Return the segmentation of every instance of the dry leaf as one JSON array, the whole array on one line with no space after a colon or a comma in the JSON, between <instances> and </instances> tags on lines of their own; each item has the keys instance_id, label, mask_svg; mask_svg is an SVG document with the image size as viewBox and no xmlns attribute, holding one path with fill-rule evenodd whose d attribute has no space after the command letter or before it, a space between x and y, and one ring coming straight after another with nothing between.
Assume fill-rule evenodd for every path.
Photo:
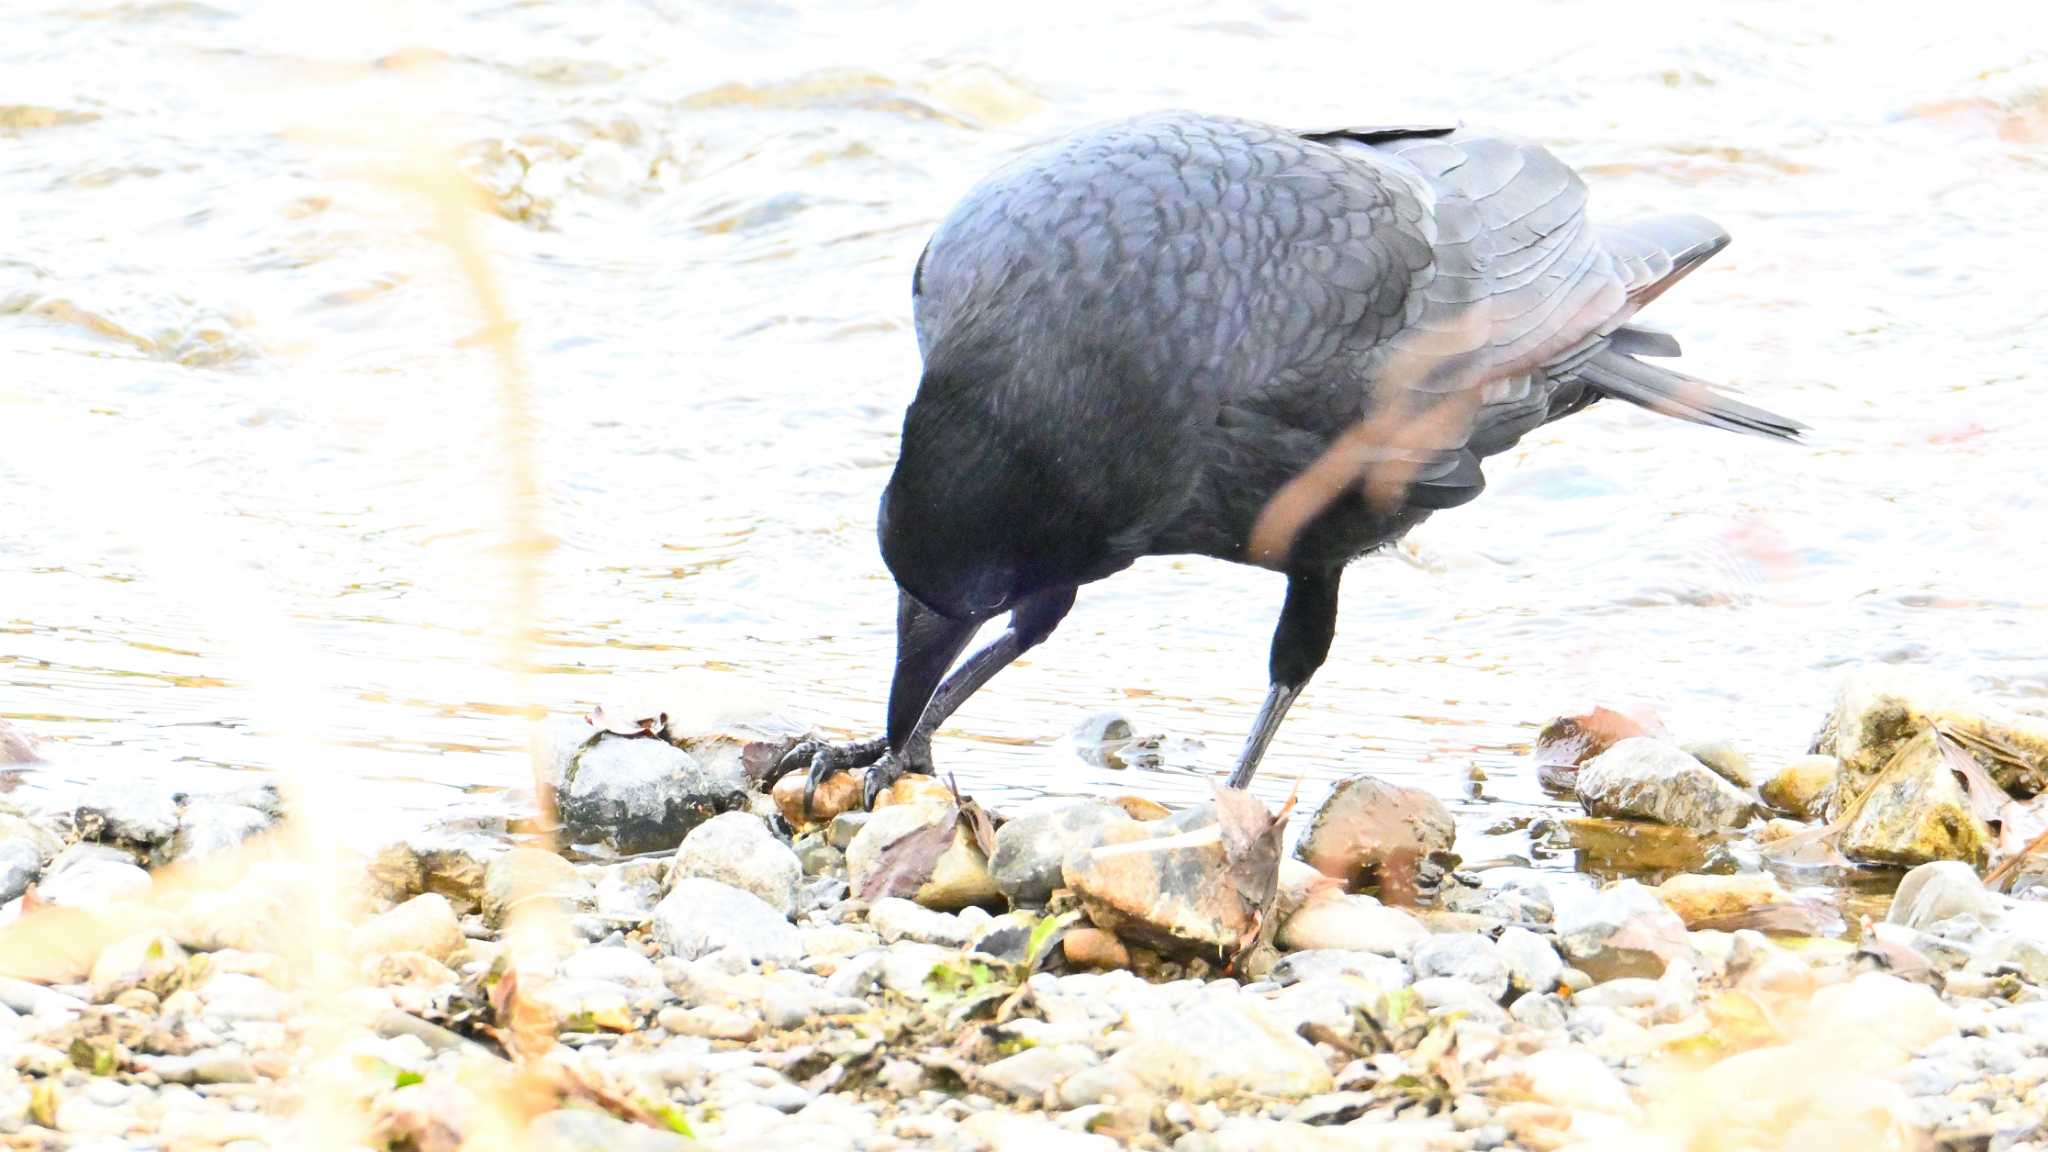
<instances>
[{"instance_id":1,"label":"dry leaf","mask_svg":"<svg viewBox=\"0 0 2048 1152\"><path fill-rule=\"evenodd\" d=\"M872 872L858 894L861 899L871 901L887 897L909 897L930 879L936 863L953 842L962 809L956 808L937 821L907 833L884 847L879 855L878 867Z\"/></svg>"},{"instance_id":2,"label":"dry leaf","mask_svg":"<svg viewBox=\"0 0 2048 1152\"><path fill-rule=\"evenodd\" d=\"M996 851L995 828L991 815L976 802L970 799L959 804L960 818L967 822L974 841L983 854L984 859L993 860Z\"/></svg>"},{"instance_id":3,"label":"dry leaf","mask_svg":"<svg viewBox=\"0 0 2048 1152\"><path fill-rule=\"evenodd\" d=\"M1970 754L1943 730L1937 727L1934 732L1935 743L1945 763L1963 784L1972 813L1988 823L1997 822L2011 798Z\"/></svg>"}]
</instances>

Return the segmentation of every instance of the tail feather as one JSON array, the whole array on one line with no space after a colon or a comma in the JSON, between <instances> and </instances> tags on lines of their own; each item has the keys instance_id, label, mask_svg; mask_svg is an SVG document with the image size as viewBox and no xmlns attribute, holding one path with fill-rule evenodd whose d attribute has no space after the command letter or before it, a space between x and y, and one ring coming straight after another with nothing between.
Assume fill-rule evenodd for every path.
<instances>
[{"instance_id":1,"label":"tail feather","mask_svg":"<svg viewBox=\"0 0 2048 1152\"><path fill-rule=\"evenodd\" d=\"M1647 409L1711 427L1787 440L1797 440L1807 426L1797 421L1745 403L1715 391L1703 381L1663 367L1646 364L1610 347L1601 351L1578 368L1575 375L1602 395L1621 399Z\"/></svg>"}]
</instances>

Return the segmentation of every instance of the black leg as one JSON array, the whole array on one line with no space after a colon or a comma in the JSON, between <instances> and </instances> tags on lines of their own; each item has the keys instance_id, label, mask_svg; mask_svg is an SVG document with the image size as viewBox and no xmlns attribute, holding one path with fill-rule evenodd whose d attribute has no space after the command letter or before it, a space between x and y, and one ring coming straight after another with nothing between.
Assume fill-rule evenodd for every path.
<instances>
[{"instance_id":1,"label":"black leg","mask_svg":"<svg viewBox=\"0 0 2048 1152\"><path fill-rule=\"evenodd\" d=\"M1271 687L1228 783L1231 788L1242 789L1249 785L1268 746L1290 706L1326 658L1335 630L1341 570L1290 574L1287 595L1273 639L1270 660Z\"/></svg>"},{"instance_id":2,"label":"black leg","mask_svg":"<svg viewBox=\"0 0 2048 1152\"><path fill-rule=\"evenodd\" d=\"M900 738L893 695L890 722L889 753L871 771L866 785L870 807L874 796L906 771L931 772L930 742L934 733L969 697L1015 659L1044 640L1071 609L1076 589L1068 587L1044 591L1024 601L1013 611L1010 626L1002 636L976 652L932 693L911 730Z\"/></svg>"}]
</instances>

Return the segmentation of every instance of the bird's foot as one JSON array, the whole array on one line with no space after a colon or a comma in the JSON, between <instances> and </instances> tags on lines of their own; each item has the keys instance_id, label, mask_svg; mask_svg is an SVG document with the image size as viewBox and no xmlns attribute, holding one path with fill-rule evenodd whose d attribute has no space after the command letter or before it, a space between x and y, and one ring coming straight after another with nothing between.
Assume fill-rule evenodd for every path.
<instances>
[{"instance_id":1,"label":"bird's foot","mask_svg":"<svg viewBox=\"0 0 2048 1152\"><path fill-rule=\"evenodd\" d=\"M769 787L784 776L798 769L806 769L808 778L805 790L805 812L811 811L813 796L820 783L837 773L868 766L884 756L887 751L887 742L883 737L837 744L816 740L805 740L790 748L769 772L764 782Z\"/></svg>"},{"instance_id":2,"label":"bird's foot","mask_svg":"<svg viewBox=\"0 0 2048 1152\"><path fill-rule=\"evenodd\" d=\"M881 794L908 772L932 776L935 772L928 747L908 750L902 754L885 754L868 769L863 788L863 808L872 811Z\"/></svg>"}]
</instances>

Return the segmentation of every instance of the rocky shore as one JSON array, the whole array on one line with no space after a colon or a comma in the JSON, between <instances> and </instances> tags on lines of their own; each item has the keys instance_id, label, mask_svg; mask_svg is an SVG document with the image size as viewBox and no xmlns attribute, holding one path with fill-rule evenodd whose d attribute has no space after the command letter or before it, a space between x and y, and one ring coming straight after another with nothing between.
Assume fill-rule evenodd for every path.
<instances>
[{"instance_id":1,"label":"rocky shore","mask_svg":"<svg viewBox=\"0 0 2048 1152\"><path fill-rule=\"evenodd\" d=\"M361 858L324 849L271 787L201 797L108 784L73 805L0 814L0 1129L11 1147L91 1148L1094 1149L2020 1148L2048 1144L2048 853L2048 725L1888 667L1851 673L1813 746L1755 766L1724 744L1683 744L1650 719L1600 711L1551 723L1530 753L1545 786L1578 805L1530 832L1589 861L1627 858L1627 880L1466 867L1450 815L1429 795L1360 776L1316 798L1304 835L1288 843L1286 814L1231 791L1176 811L1132 795L1002 817L938 780L905 778L866 813L850 776L805 798L800 778L763 791L764 773L805 732L772 718L679 732L659 710L608 707L549 736L543 807L554 819L523 828L483 819L431 829ZM1888 874L1897 891L1856 905L1815 894ZM0 724L0 754L28 773L44 752Z\"/></svg>"}]
</instances>

